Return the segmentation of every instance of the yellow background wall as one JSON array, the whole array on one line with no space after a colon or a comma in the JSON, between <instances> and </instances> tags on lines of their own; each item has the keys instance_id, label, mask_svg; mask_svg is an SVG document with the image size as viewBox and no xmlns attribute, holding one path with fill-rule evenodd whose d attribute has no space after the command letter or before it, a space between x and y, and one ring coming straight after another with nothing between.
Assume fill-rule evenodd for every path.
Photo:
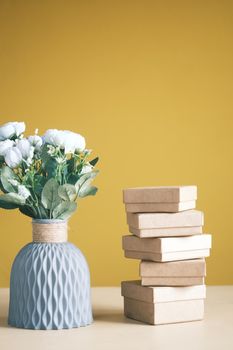
<instances>
[{"instance_id":1,"label":"yellow background wall","mask_svg":"<svg viewBox=\"0 0 233 350\"><path fill-rule=\"evenodd\" d=\"M0 124L7 121L24 120L31 134L38 127L41 134L48 128L70 129L85 135L88 148L94 149L101 159L99 166L101 172L96 182L100 190L97 196L80 201L80 207L70 221L70 240L82 249L90 264L93 285L118 285L121 280L138 278L138 262L123 258L121 247L121 235L128 232L122 199L122 188L134 186L188 184L197 184L199 191L198 208L205 211L205 231L213 233L213 249L207 264L209 284L233 284L233 114L233 2L224 0L166 1L131 0L101 1L0 0ZM20 248L31 239L30 220L16 212L0 210L0 286L8 286L10 267L14 257Z\"/></svg>"}]
</instances>

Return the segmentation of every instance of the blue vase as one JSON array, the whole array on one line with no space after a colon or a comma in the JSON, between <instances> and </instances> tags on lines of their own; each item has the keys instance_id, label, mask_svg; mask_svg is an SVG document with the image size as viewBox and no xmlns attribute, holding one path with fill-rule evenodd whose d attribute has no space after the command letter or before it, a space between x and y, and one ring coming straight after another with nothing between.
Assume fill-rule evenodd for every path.
<instances>
[{"instance_id":1,"label":"blue vase","mask_svg":"<svg viewBox=\"0 0 233 350\"><path fill-rule=\"evenodd\" d=\"M21 328L34 329L57 329L72 328L86 326L92 323L92 316L90 292L90 280L89 269L84 256L79 249L69 242L64 241L66 236L66 222L59 222L52 220L33 220L34 227L41 228L35 235L37 239L23 247L16 257L12 266L10 284L10 300L8 321L9 325ZM47 238L46 229L49 233Z\"/></svg>"}]
</instances>

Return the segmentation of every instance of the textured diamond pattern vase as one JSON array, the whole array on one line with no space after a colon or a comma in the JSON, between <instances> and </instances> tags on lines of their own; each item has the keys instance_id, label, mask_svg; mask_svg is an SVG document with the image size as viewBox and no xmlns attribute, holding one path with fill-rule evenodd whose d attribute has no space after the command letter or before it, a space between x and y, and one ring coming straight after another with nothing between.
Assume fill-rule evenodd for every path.
<instances>
[{"instance_id":1,"label":"textured diamond pattern vase","mask_svg":"<svg viewBox=\"0 0 233 350\"><path fill-rule=\"evenodd\" d=\"M33 242L23 247L16 257L13 264L11 272L10 291L10 299L8 323L13 326L22 328L35 329L59 329L79 327L89 325L92 321L92 315L90 293L90 281L88 265L83 255L80 250L70 243L66 242L67 230L67 226L66 222L50 220L35 220L33 223Z\"/></svg>"}]
</instances>

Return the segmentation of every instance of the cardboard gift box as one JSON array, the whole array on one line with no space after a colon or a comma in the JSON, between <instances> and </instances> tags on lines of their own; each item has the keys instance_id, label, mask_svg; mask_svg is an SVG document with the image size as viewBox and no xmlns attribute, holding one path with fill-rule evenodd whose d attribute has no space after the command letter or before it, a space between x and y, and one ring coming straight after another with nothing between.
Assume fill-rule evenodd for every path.
<instances>
[{"instance_id":1,"label":"cardboard gift box","mask_svg":"<svg viewBox=\"0 0 233 350\"><path fill-rule=\"evenodd\" d=\"M206 289L205 285L184 287L145 287L140 285L140 281L124 281L121 288L124 299L124 312L125 316L136 320L154 325L200 320L203 319L204 313L204 300L206 296Z\"/></svg>"},{"instance_id":2,"label":"cardboard gift box","mask_svg":"<svg viewBox=\"0 0 233 350\"><path fill-rule=\"evenodd\" d=\"M185 201L187 202L169 203L126 203L125 206L126 212L138 213L142 213L149 212L149 213L154 212L169 212L167 213L178 212L193 209L195 209L196 205L196 201Z\"/></svg>"},{"instance_id":3,"label":"cardboard gift box","mask_svg":"<svg viewBox=\"0 0 233 350\"><path fill-rule=\"evenodd\" d=\"M184 212L174 213L127 213L127 222L129 226L138 229L145 229L172 228L189 227L204 226L204 216L203 212L196 210L189 210Z\"/></svg>"},{"instance_id":4,"label":"cardboard gift box","mask_svg":"<svg viewBox=\"0 0 233 350\"><path fill-rule=\"evenodd\" d=\"M206 266L205 259L201 259L185 260L179 261L165 262L161 263L157 262L142 261L140 264L140 268L141 284L145 286L151 286L155 285L160 286L180 286L197 285L204 284L204 278L206 275Z\"/></svg>"},{"instance_id":5,"label":"cardboard gift box","mask_svg":"<svg viewBox=\"0 0 233 350\"><path fill-rule=\"evenodd\" d=\"M131 235L123 236L122 243L123 249L125 253L125 257L130 258L143 260L163 262L166 261L184 260L191 259L200 258L209 256L210 252L211 244L211 234L202 234L198 235L183 237L141 238Z\"/></svg>"},{"instance_id":6,"label":"cardboard gift box","mask_svg":"<svg viewBox=\"0 0 233 350\"><path fill-rule=\"evenodd\" d=\"M186 236L200 234L204 231L203 230L202 226L181 227L171 228L162 228L142 229L137 229L130 226L129 227L129 232L137 236L142 238L157 237L173 237Z\"/></svg>"},{"instance_id":7,"label":"cardboard gift box","mask_svg":"<svg viewBox=\"0 0 233 350\"><path fill-rule=\"evenodd\" d=\"M126 203L176 203L190 201L195 201L197 198L197 186L162 186L158 187L142 187L123 189L123 202Z\"/></svg>"}]
</instances>

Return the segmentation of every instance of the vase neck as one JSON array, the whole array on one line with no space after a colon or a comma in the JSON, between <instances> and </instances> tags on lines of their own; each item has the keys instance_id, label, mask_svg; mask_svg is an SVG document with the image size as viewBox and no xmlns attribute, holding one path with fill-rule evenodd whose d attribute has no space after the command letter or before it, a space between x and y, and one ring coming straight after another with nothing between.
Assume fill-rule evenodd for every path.
<instances>
[{"instance_id":1,"label":"vase neck","mask_svg":"<svg viewBox=\"0 0 233 350\"><path fill-rule=\"evenodd\" d=\"M68 234L67 233L68 230L67 221L55 220L33 220L32 223L32 234L33 242L42 243L59 243L66 242Z\"/></svg>"}]
</instances>

